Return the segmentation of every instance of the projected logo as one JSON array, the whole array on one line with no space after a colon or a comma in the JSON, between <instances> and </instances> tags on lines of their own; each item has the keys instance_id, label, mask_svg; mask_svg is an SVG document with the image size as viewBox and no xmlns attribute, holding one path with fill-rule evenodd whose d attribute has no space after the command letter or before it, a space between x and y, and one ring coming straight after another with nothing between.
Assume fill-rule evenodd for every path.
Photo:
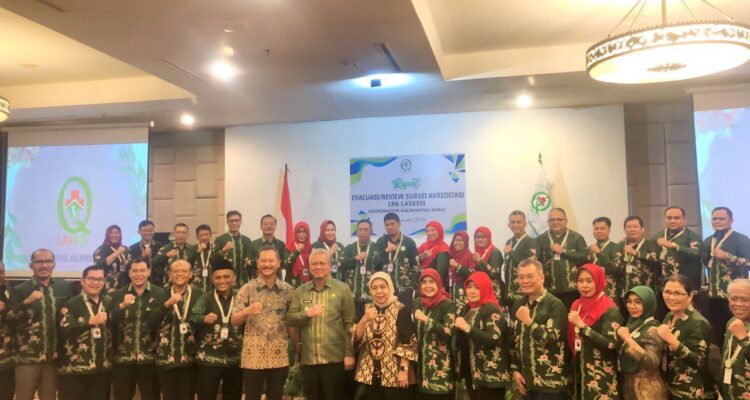
<instances>
[{"instance_id":1,"label":"projected logo","mask_svg":"<svg viewBox=\"0 0 750 400\"><path fill-rule=\"evenodd\" d=\"M551 207L551 201L549 193L545 192L537 192L532 196L531 203L531 208L537 215L547 210Z\"/></svg>"},{"instance_id":2,"label":"projected logo","mask_svg":"<svg viewBox=\"0 0 750 400\"><path fill-rule=\"evenodd\" d=\"M67 232L71 234L87 234L91 231L86 227L91 216L92 204L91 190L87 181L80 177L70 177L63 185L60 191L57 202L57 209L58 219L62 228Z\"/></svg>"}]
</instances>

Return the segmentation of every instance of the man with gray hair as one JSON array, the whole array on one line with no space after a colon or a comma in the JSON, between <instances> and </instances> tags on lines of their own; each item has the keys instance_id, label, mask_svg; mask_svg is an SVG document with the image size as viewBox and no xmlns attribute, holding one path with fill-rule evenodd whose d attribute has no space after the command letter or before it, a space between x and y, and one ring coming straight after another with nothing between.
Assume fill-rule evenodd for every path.
<instances>
[{"instance_id":1,"label":"man with gray hair","mask_svg":"<svg viewBox=\"0 0 750 400\"><path fill-rule=\"evenodd\" d=\"M508 226L513 234L511 238L507 240L503 249L504 257L504 269L503 278L504 282L503 293L503 301L506 306L512 304L523 296L517 281L517 272L519 264L524 260L528 258L536 258L537 244L536 238L529 236L526 231L527 221L525 213L519 210L514 210L509 214L508 221Z\"/></svg>"},{"instance_id":2,"label":"man with gray hair","mask_svg":"<svg viewBox=\"0 0 750 400\"><path fill-rule=\"evenodd\" d=\"M16 384L16 400L32 400L38 390L40 400L52 400L56 399L57 383L58 335L59 313L64 303L73 296L70 284L61 279L54 279L52 275L56 265L53 252L47 249L38 249L32 253L29 268L33 271L32 278L15 287L10 294L11 311L15 320L16 343L19 344L16 354L15 380Z\"/></svg>"},{"instance_id":3,"label":"man with gray hair","mask_svg":"<svg viewBox=\"0 0 750 400\"><path fill-rule=\"evenodd\" d=\"M568 369L565 363L565 349L567 314L563 302L545 289L543 265L535 259L526 259L519 264L517 280L523 296L514 303L510 314L512 334L515 345L511 350L511 369L515 385L521 394L530 400L545 399L564 399L566 394Z\"/></svg>"},{"instance_id":4,"label":"man with gray hair","mask_svg":"<svg viewBox=\"0 0 750 400\"><path fill-rule=\"evenodd\" d=\"M744 399L750 391L750 379L747 374L750 369L750 338L749 334L750 328L750 279L743 279L733 280L728 287L728 304L733 317L728 323L724 341L722 357L722 369L721 394L723 399Z\"/></svg>"},{"instance_id":5,"label":"man with gray hair","mask_svg":"<svg viewBox=\"0 0 750 400\"><path fill-rule=\"evenodd\" d=\"M345 398L343 391L345 378L345 370L351 370L354 366L355 361L350 328L354 325L355 312L352 292L346 284L331 278L331 261L326 249L314 249L309 258L309 268L312 279L294 290L290 307L287 317L287 324L300 328L301 346L301 363L304 380L304 392L307 400L337 400Z\"/></svg>"}]
</instances>

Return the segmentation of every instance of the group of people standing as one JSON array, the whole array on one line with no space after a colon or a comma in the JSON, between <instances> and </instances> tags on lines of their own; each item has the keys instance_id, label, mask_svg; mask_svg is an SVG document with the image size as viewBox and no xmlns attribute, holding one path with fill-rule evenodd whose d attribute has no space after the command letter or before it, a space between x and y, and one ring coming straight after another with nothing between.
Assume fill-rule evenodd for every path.
<instances>
[{"instance_id":1,"label":"group of people standing","mask_svg":"<svg viewBox=\"0 0 750 400\"><path fill-rule=\"evenodd\" d=\"M447 244L442 226L433 220L425 226L426 241L419 246L400 231L400 217L391 213L384 217L385 234L373 241L371 220L358 221L355 242L345 246L337 240L335 223L324 220L314 244L308 223L295 224L293 244L275 238L276 220L271 214L260 218L262 237L253 241L241 233L242 215L236 211L226 212L228 232L213 240L209 225L196 227L197 245L187 244L188 226L176 224L169 244L154 242L154 223L145 220L138 226L142 240L125 248L120 227L111 226L81 280L81 293L75 296L69 283L51 276L56 263L50 250L40 249L31 254L32 278L11 288L0 277L0 400L15 398L31 400L37 390L41 399L93 399L132 399L137 386L144 399L215 399L220 388L224 399L252 399L280 400L290 365L300 364L306 399L456 399L458 387L465 387L471 400L514 398L537 399L716 399L746 399L750 390L750 238L732 229L733 212L723 206L712 211L713 234L703 240L685 226L685 210L670 206L665 212L665 230L647 239L642 219L632 215L623 222L625 237L620 243L611 241L611 220L603 216L592 221L595 243L588 247L582 235L568 228L565 210L550 210L547 231L534 238L527 233L525 213L513 210L507 221L513 236L497 247L488 228L479 226L474 233L472 252L468 232L457 232ZM721 349L721 366L712 369L708 361L711 344ZM697 310L703 307L711 323Z\"/></svg>"}]
</instances>

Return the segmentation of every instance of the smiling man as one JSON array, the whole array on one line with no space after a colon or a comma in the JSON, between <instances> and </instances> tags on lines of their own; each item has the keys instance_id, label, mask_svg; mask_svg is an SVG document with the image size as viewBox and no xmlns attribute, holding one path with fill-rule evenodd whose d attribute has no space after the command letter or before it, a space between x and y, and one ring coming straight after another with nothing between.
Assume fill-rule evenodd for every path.
<instances>
[{"instance_id":1,"label":"smiling man","mask_svg":"<svg viewBox=\"0 0 750 400\"><path fill-rule=\"evenodd\" d=\"M662 294L664 289L664 281L673 275L681 274L687 277L692 288L701 288L701 265L699 249L702 240L696 233L686 227L686 213L683 208L676 206L670 206L665 211L665 229L655 234L652 239L657 244L657 256L661 266L660 277L656 285L658 306L657 317L662 318L667 312Z\"/></svg>"},{"instance_id":2,"label":"smiling man","mask_svg":"<svg viewBox=\"0 0 750 400\"><path fill-rule=\"evenodd\" d=\"M337 400L345 398L343 391L345 379L345 370L352 370L355 361L352 344L351 329L354 324L355 314L353 296L347 285L331 278L331 260L325 249L314 249L311 254L309 263L312 279L295 290L287 317L288 324L300 328L301 344L301 360L305 397L310 400Z\"/></svg>"},{"instance_id":3,"label":"smiling man","mask_svg":"<svg viewBox=\"0 0 750 400\"><path fill-rule=\"evenodd\" d=\"M700 249L702 263L707 273L708 294L710 312L706 314L714 329L716 345L720 345L725 333L726 324L732 316L729 310L728 297L728 286L731 281L748 276L750 256L750 239L745 235L734 230L732 226L734 221L732 211L726 207L717 207L712 212L711 222L714 233L705 239Z\"/></svg>"},{"instance_id":4,"label":"smiling man","mask_svg":"<svg viewBox=\"0 0 750 400\"><path fill-rule=\"evenodd\" d=\"M197 248L188 245L187 240L189 233L189 229L187 225L183 223L177 223L173 229L173 241L161 247L153 261L155 271L156 270L164 271L169 278L168 267L177 260L194 260L196 255Z\"/></svg>"},{"instance_id":5,"label":"smiling man","mask_svg":"<svg viewBox=\"0 0 750 400\"><path fill-rule=\"evenodd\" d=\"M250 238L240 232L242 221L242 214L236 210L231 210L226 213L227 232L217 237L214 244L214 251L224 257L232 263L236 277L236 285L241 286L250 279L250 261L253 257L252 242Z\"/></svg>"},{"instance_id":6,"label":"smiling man","mask_svg":"<svg viewBox=\"0 0 750 400\"><path fill-rule=\"evenodd\" d=\"M511 351L511 368L514 382L521 395L530 400L541 399L565 399L568 371L565 362L565 346L567 317L566 308L560 300L545 289L545 279L542 264L534 259L526 259L519 264L517 281L523 296L514 303L511 312L511 324L515 346Z\"/></svg>"},{"instance_id":7,"label":"smiling man","mask_svg":"<svg viewBox=\"0 0 750 400\"><path fill-rule=\"evenodd\" d=\"M142 220L138 226L138 232L142 239L128 247L134 261L141 259L147 263L152 270L150 280L157 285L162 285L164 278L164 271L153 271L153 257L155 257L163 244L154 240L155 226L153 222L149 220Z\"/></svg>"},{"instance_id":8,"label":"smiling man","mask_svg":"<svg viewBox=\"0 0 750 400\"><path fill-rule=\"evenodd\" d=\"M62 310L62 317L60 325L63 342L63 352L60 365L60 379L59 400L105 400L109 399L110 373L112 366L112 334L107 324L109 312L111 308L111 299L104 296L105 276L103 266L91 266L84 269L81 281L82 292L68 301Z\"/></svg>"},{"instance_id":9,"label":"smiling man","mask_svg":"<svg viewBox=\"0 0 750 400\"><path fill-rule=\"evenodd\" d=\"M15 320L16 343L20 344L17 350L16 357L17 366L15 368L16 400L33 400L38 389L40 400L56 400L57 382L57 367L55 362L58 357L58 341L57 328L59 324L58 316L63 304L72 296L71 286L62 279L56 279L52 277L56 264L53 252L47 249L38 249L32 253L29 267L34 272L31 279L15 287L11 294L11 305Z\"/></svg>"},{"instance_id":10,"label":"smiling man","mask_svg":"<svg viewBox=\"0 0 750 400\"><path fill-rule=\"evenodd\" d=\"M125 288L115 291L112 296L114 305L111 317L114 336L113 392L115 400L132 400L135 393L136 384L138 386L142 400L152 400L159 396L155 388L154 347L155 347L154 336L165 311L163 305L168 296L164 289L150 282L151 266L144 260L136 260L130 264L128 272L131 283Z\"/></svg>"},{"instance_id":11,"label":"smiling man","mask_svg":"<svg viewBox=\"0 0 750 400\"><path fill-rule=\"evenodd\" d=\"M727 325L727 331L724 340L722 363L723 367L721 394L723 399L744 399L750 392L750 379L747 374L750 369L750 338L747 334L750 330L750 279L736 279L728 287L728 303L733 317Z\"/></svg>"},{"instance_id":12,"label":"smiling man","mask_svg":"<svg viewBox=\"0 0 750 400\"><path fill-rule=\"evenodd\" d=\"M407 305L411 305L411 301L414 296L414 290L420 273L417 247L415 241L401 232L401 225L399 216L394 213L389 213L384 216L385 234L376 240L376 248L378 257L375 262L378 270L383 271L390 275L395 288L396 294L401 302Z\"/></svg>"},{"instance_id":13,"label":"smiling man","mask_svg":"<svg viewBox=\"0 0 750 400\"><path fill-rule=\"evenodd\" d=\"M537 237L538 249L538 258L544 267L546 287L561 300L567 309L578 296L576 288L576 273L578 268L586 262L589 252L584 239L580 234L568 228L568 221L566 213L562 208L553 208L548 215L548 230Z\"/></svg>"},{"instance_id":14,"label":"smiling man","mask_svg":"<svg viewBox=\"0 0 750 400\"><path fill-rule=\"evenodd\" d=\"M204 320L203 311L205 307L205 293L189 284L192 277L192 267L187 261L179 259L175 261L169 268L168 276L171 283L170 296L163 304L165 314L160 326L156 351L156 371L163 400L192 400L194 396L194 370L193 365L196 352L196 330L202 325Z\"/></svg>"},{"instance_id":15,"label":"smiling man","mask_svg":"<svg viewBox=\"0 0 750 400\"><path fill-rule=\"evenodd\" d=\"M241 365L247 400L260 400L264 386L267 400L281 400L282 390L288 373L289 359L287 351L290 332L285 323L286 314L290 306L293 289L291 285L281 280L277 275L281 262L278 250L274 245L260 248L257 263L258 277L243 285L237 294L235 311L232 316L232 324L236 326L245 324L242 345ZM297 339L293 336L293 342L298 343Z\"/></svg>"},{"instance_id":16,"label":"smiling man","mask_svg":"<svg viewBox=\"0 0 750 400\"><path fill-rule=\"evenodd\" d=\"M229 400L240 400L242 392L242 376L239 364L242 339L241 328L229 322L236 303L234 286L236 279L232 265L228 260L220 258L213 263L211 275L213 290L207 294L203 322L198 331L198 348L196 357L198 398L204 400L216 399L220 382L222 389L222 399Z\"/></svg>"}]
</instances>

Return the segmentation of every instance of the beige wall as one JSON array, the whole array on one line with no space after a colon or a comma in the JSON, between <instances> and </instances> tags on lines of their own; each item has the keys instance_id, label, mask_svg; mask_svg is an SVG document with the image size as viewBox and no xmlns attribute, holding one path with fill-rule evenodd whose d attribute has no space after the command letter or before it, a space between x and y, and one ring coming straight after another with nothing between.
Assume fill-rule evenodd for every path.
<instances>
[{"instance_id":1,"label":"beige wall","mask_svg":"<svg viewBox=\"0 0 750 400\"><path fill-rule=\"evenodd\" d=\"M644 217L649 235L663 229L663 209L672 204L682 206L688 212L688 226L700 233L699 208L692 101L688 98L683 102L664 104L625 104L625 126L626 160L629 212ZM154 133L150 135L149 186L149 218L155 221L158 231L169 231L176 222L186 222L192 231L198 223L209 223L217 234L225 231L224 216L224 129L212 131L165 133ZM614 221L615 229L621 229L621 221ZM195 241L191 232L191 242Z\"/></svg>"},{"instance_id":2,"label":"beige wall","mask_svg":"<svg viewBox=\"0 0 750 400\"><path fill-rule=\"evenodd\" d=\"M648 235L663 229L663 210L669 205L677 205L683 207L687 213L688 226L700 234L700 215L692 99L687 99L683 102L664 104L629 104L625 106L626 159L628 180L629 211L644 218ZM621 223L614 222L621 230Z\"/></svg>"},{"instance_id":3,"label":"beige wall","mask_svg":"<svg viewBox=\"0 0 750 400\"><path fill-rule=\"evenodd\" d=\"M188 225L191 233L189 241L195 244L194 230L197 225L204 223L211 225L215 235L223 233L225 229L224 214L224 129L219 130L167 133L151 133L149 140L149 206L148 211L149 219L154 221L158 232L169 232L176 223L182 222Z\"/></svg>"}]
</instances>

